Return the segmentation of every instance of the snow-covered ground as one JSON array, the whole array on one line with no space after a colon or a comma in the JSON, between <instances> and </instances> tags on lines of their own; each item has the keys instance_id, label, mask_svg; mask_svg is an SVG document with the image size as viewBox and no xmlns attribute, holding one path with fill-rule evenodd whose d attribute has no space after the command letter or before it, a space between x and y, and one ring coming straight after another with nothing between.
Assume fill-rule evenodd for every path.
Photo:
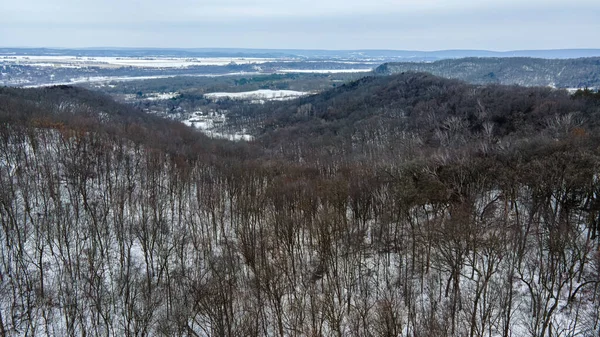
<instances>
[{"instance_id":1,"label":"snow-covered ground","mask_svg":"<svg viewBox=\"0 0 600 337\"><path fill-rule=\"evenodd\" d=\"M226 115L212 112L206 114L200 111L192 113L188 118L182 121L184 124L197 129L208 136L212 138L227 139L233 141L238 141L242 140L246 141L250 141L254 139L254 137L244 132L225 132L222 127L225 123L227 119Z\"/></svg>"},{"instance_id":2,"label":"snow-covered ground","mask_svg":"<svg viewBox=\"0 0 600 337\"><path fill-rule=\"evenodd\" d=\"M167 78L178 76L225 76L238 75L304 73L323 74L346 73L363 73L370 72L377 64L370 62L363 63L340 60L327 61L315 60L309 60L287 57L270 58L242 57L163 57L159 56L147 57L84 57L65 55L61 56L45 55L0 55L0 66L3 70L0 76L0 85L33 87L57 85L70 85L82 83L116 81L124 81ZM222 73L230 70L229 65L239 66L235 72ZM36 71L25 71L18 66L28 66ZM307 63L310 69L294 69L295 67L305 68ZM7 71L11 66L18 70ZM303 66L298 66L295 62L302 62Z\"/></svg>"},{"instance_id":3,"label":"snow-covered ground","mask_svg":"<svg viewBox=\"0 0 600 337\"><path fill-rule=\"evenodd\" d=\"M293 99L310 94L309 92L305 92L289 90L276 90L263 89L259 90L243 92L218 92L208 93L203 96L215 99L223 98L240 99L271 100L282 100Z\"/></svg>"},{"instance_id":4,"label":"snow-covered ground","mask_svg":"<svg viewBox=\"0 0 600 337\"><path fill-rule=\"evenodd\" d=\"M144 95L146 96L145 99L148 100L165 100L174 98L180 95L176 92L168 92L166 93L151 93Z\"/></svg>"},{"instance_id":5,"label":"snow-covered ground","mask_svg":"<svg viewBox=\"0 0 600 337\"><path fill-rule=\"evenodd\" d=\"M319 220L332 217L318 199L324 189L314 191L315 215L297 214L280 207L290 194L273 193L285 183L295 193L302 194L306 185L291 179L280 182L265 173L264 180L233 179L201 160L198 166L173 172L175 164L130 142L117 144L110 138L81 138L51 129L40 129L27 138L10 129L9 138L1 139L0 174L6 193L0 213L4 222L0 230L1 282L0 311L10 336L129 335L136 329L147 329L147 336L175 335L182 321L190 336L219 336L220 327L230 328L232 335L246 335L248 325L262 324L266 335L310 335L316 325L323 336L393 335L422 336L598 336L597 242L591 238L583 207L577 207L566 246L556 256L547 248L550 232L537 224L533 207L521 201L509 202L498 189L480 193L472 207L477 216L463 234L446 210L425 202L406 209L406 220L357 220L350 200L338 205L340 223ZM223 114L196 113L194 123L202 130L225 119ZM376 204L394 203L394 191L380 185L371 193ZM81 143L101 140L101 146L88 148L89 156L76 155ZM319 248L319 229L327 230L326 258ZM269 287L256 287L257 280L269 280ZM285 223L293 236L281 235ZM527 189L510 192L528 197ZM83 165L90 167L90 174L81 174ZM523 229L526 235L510 235ZM175 179L175 173L188 179ZM557 199L550 204L560 207Z\"/></svg>"},{"instance_id":6,"label":"snow-covered ground","mask_svg":"<svg viewBox=\"0 0 600 337\"><path fill-rule=\"evenodd\" d=\"M336 73L353 73L370 72L374 69L366 69L363 68L359 69L320 69L316 70L308 69L284 69L277 71L280 73L317 73L321 74Z\"/></svg>"},{"instance_id":7,"label":"snow-covered ground","mask_svg":"<svg viewBox=\"0 0 600 337\"><path fill-rule=\"evenodd\" d=\"M71 85L85 83L106 83L114 81L117 82L122 82L139 80L158 79L163 79L181 76L200 77L219 77L223 76L250 75L258 75L258 72L232 72L234 73L216 74L183 74L165 75L143 76L106 76L84 77L73 78L66 82L58 82L46 83L31 85L24 85L23 88L28 88L45 87L59 85ZM6 83L12 85L19 84L17 83Z\"/></svg>"}]
</instances>

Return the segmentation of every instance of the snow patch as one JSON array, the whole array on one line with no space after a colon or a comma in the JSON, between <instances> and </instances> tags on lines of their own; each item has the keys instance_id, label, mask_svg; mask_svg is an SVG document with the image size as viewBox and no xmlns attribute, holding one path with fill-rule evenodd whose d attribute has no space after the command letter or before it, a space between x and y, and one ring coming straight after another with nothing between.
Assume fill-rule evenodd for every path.
<instances>
[{"instance_id":1,"label":"snow patch","mask_svg":"<svg viewBox=\"0 0 600 337\"><path fill-rule=\"evenodd\" d=\"M370 72L374 69L368 68L370 69L366 69L361 69L307 69L283 69L278 71L278 73L316 73L320 74L347 73L357 73Z\"/></svg>"}]
</instances>

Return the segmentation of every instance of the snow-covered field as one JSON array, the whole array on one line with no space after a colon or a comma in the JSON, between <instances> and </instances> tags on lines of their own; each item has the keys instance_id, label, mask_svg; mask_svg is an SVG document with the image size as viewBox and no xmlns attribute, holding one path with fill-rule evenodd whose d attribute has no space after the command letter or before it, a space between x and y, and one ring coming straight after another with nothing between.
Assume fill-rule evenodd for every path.
<instances>
[{"instance_id":1,"label":"snow-covered field","mask_svg":"<svg viewBox=\"0 0 600 337\"><path fill-rule=\"evenodd\" d=\"M222 98L241 99L268 100L282 100L293 99L310 94L309 92L305 92L289 90L278 90L263 89L259 90L243 92L218 92L208 93L204 95L206 97L216 99Z\"/></svg>"},{"instance_id":2,"label":"snow-covered field","mask_svg":"<svg viewBox=\"0 0 600 337\"><path fill-rule=\"evenodd\" d=\"M165 75L143 76L104 76L84 77L72 78L67 82L58 82L46 83L31 85L24 85L23 88L28 88L45 87L59 85L71 85L85 83L106 83L114 81L117 82L122 82L139 80L160 79L172 78L180 76L199 77L214 77L244 75L258 75L258 72L232 72L234 73L214 74L187 74ZM13 85L19 83L8 83Z\"/></svg>"},{"instance_id":3,"label":"snow-covered field","mask_svg":"<svg viewBox=\"0 0 600 337\"><path fill-rule=\"evenodd\" d=\"M146 94L145 100L165 100L174 98L180 95L179 93L175 92L168 92L166 93L154 93Z\"/></svg>"},{"instance_id":4,"label":"snow-covered field","mask_svg":"<svg viewBox=\"0 0 600 337\"><path fill-rule=\"evenodd\" d=\"M366 69L363 68L359 69L320 69L316 70L306 69L284 69L277 71L280 73L317 73L321 74L336 73L353 73L370 72L374 69Z\"/></svg>"}]
</instances>

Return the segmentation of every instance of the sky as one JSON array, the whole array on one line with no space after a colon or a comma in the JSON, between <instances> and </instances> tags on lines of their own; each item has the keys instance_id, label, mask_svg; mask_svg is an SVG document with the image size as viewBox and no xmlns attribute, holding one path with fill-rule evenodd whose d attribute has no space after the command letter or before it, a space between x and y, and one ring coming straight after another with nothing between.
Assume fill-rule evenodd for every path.
<instances>
[{"instance_id":1,"label":"sky","mask_svg":"<svg viewBox=\"0 0 600 337\"><path fill-rule=\"evenodd\" d=\"M426 51L451 49L520 50L578 48L600 48L600 0L421 0L417 1L395 0L120 0L0 0L0 47L52 47L75 48L100 47L213 48L322 49L336 50L367 49L420 50Z\"/></svg>"}]
</instances>

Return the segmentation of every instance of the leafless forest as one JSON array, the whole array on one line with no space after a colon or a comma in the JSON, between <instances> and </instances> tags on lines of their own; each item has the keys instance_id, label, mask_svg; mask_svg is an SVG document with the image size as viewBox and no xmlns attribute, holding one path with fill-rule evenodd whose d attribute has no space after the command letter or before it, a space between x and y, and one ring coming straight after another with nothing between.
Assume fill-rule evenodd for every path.
<instances>
[{"instance_id":1,"label":"leafless forest","mask_svg":"<svg viewBox=\"0 0 600 337\"><path fill-rule=\"evenodd\" d=\"M258 140L246 144L210 139L182 125L146 115L97 94L78 88L0 89L0 336L581 336L600 336L600 140L598 133L600 102L590 91L573 96L551 89L492 86L480 87L417 73L361 80L325 93L293 101L235 110L234 122L254 130Z\"/></svg>"}]
</instances>

